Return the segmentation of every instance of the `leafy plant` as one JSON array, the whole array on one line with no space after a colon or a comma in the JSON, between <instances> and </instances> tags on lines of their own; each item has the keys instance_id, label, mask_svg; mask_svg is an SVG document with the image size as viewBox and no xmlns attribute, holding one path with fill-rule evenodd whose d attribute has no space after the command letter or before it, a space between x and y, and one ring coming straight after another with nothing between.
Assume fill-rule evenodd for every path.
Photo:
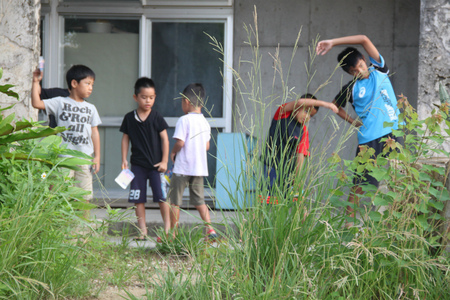
<instances>
[{"instance_id":1,"label":"leafy plant","mask_svg":"<svg viewBox=\"0 0 450 300\"><path fill-rule=\"evenodd\" d=\"M83 197L86 193L83 189L72 187L73 183L69 177L67 168L77 169L76 165L91 163L86 160L87 156L77 151L70 151L61 146L61 138L54 135L65 128L51 129L33 121L16 121L14 113L5 117L1 114L0 119L0 256L0 298L21 299L57 298L66 292L72 280L79 278L80 274L76 267L79 263L76 258L83 250L83 245L72 239L72 229L82 222L80 209L89 209L93 207L85 202ZM1 87L0 91L8 95L15 96L9 89L11 85ZM62 157L68 154L72 157Z\"/></svg>"},{"instance_id":2,"label":"leafy plant","mask_svg":"<svg viewBox=\"0 0 450 300\"><path fill-rule=\"evenodd\" d=\"M0 92L9 96L11 96L17 99L18 101L19 97L18 94L15 92L10 90L10 88L14 87L14 85L8 84L4 85L0 85ZM0 68L0 79L2 78L3 74L3 68Z\"/></svg>"}]
</instances>

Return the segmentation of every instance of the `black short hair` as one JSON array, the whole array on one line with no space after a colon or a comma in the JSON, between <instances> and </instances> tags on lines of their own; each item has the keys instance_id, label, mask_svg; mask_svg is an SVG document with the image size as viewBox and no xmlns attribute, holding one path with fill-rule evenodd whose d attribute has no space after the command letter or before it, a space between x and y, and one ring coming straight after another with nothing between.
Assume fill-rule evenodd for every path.
<instances>
[{"instance_id":1,"label":"black short hair","mask_svg":"<svg viewBox=\"0 0 450 300\"><path fill-rule=\"evenodd\" d=\"M351 67L355 67L360 59L364 59L364 57L362 53L355 48L353 47L348 47L340 53L337 58L338 62L340 62L342 67L345 72L349 73L350 66Z\"/></svg>"},{"instance_id":2,"label":"black short hair","mask_svg":"<svg viewBox=\"0 0 450 300\"><path fill-rule=\"evenodd\" d=\"M317 99L313 94L307 93L305 94L303 94L300 98L312 99L317 100ZM314 107L318 113L320 107L318 106L314 106Z\"/></svg>"},{"instance_id":3,"label":"black short hair","mask_svg":"<svg viewBox=\"0 0 450 300\"><path fill-rule=\"evenodd\" d=\"M66 80L68 87L69 90L73 89L72 88L71 84L72 80L76 80L78 83L82 80L88 77L92 77L95 81L95 73L89 67L82 65L74 65L67 71L66 76Z\"/></svg>"},{"instance_id":4,"label":"black short hair","mask_svg":"<svg viewBox=\"0 0 450 300\"><path fill-rule=\"evenodd\" d=\"M138 79L137 80L134 86L134 94L137 96L140 92L142 88L154 88L155 90L155 85L153 80L147 77L142 77Z\"/></svg>"},{"instance_id":5,"label":"black short hair","mask_svg":"<svg viewBox=\"0 0 450 300\"><path fill-rule=\"evenodd\" d=\"M200 83L192 83L185 87L183 91L182 96L184 99L188 99L193 106L196 107L202 107L205 103L204 104L205 96L205 90L202 84Z\"/></svg>"}]
</instances>

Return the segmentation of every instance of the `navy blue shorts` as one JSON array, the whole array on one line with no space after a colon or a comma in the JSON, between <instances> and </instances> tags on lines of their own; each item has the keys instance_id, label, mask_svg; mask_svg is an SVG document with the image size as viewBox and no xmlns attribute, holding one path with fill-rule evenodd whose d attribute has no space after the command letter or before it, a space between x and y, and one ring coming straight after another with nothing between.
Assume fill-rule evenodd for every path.
<instances>
[{"instance_id":1,"label":"navy blue shorts","mask_svg":"<svg viewBox=\"0 0 450 300\"><path fill-rule=\"evenodd\" d=\"M370 148L372 148L375 150L374 157L375 160L378 155L378 154L382 153L385 145L385 142L381 142L382 138L387 138L389 137L400 143L402 143L402 139L394 136L390 133L386 135L376 139L367 143L362 144L358 145L356 152L356 156L359 154L360 150L360 146L362 146L366 145ZM379 182L373 177L369 175L367 170L365 170L361 176L355 176L353 179L353 184L355 185L366 184L371 184L377 187L379 186Z\"/></svg>"},{"instance_id":2,"label":"navy blue shorts","mask_svg":"<svg viewBox=\"0 0 450 300\"><path fill-rule=\"evenodd\" d=\"M161 202L165 202L166 196L163 194L161 182L160 172L142 167L140 166L132 165L131 170L135 176L130 185L130 191L128 201L132 203L147 203L147 180L149 180L153 195L153 202L157 203Z\"/></svg>"}]
</instances>

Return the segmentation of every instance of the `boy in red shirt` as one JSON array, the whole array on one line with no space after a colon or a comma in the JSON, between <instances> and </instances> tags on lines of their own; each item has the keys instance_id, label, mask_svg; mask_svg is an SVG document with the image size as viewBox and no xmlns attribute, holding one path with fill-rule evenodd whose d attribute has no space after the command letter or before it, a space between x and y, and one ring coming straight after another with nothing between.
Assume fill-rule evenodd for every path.
<instances>
[{"instance_id":1,"label":"boy in red shirt","mask_svg":"<svg viewBox=\"0 0 450 300\"><path fill-rule=\"evenodd\" d=\"M304 94L300 99L286 103L279 107L275 114L270 127L266 145L267 143L266 153L264 153L264 162L265 174L268 174L269 180L269 194L273 194L273 190L275 186L280 186L284 184L292 182L290 174L294 174L294 176L300 172L305 156L309 156L309 135L306 124L318 111L320 106L328 108L337 114L338 108L334 104L316 99L312 94ZM267 203L270 203L270 195L267 199Z\"/></svg>"}]
</instances>

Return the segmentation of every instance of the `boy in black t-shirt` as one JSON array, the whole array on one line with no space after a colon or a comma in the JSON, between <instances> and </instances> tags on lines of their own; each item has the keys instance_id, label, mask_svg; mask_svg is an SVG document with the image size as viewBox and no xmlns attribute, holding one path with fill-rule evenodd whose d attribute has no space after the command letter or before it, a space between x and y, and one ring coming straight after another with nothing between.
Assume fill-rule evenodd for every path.
<instances>
[{"instance_id":1,"label":"boy in black t-shirt","mask_svg":"<svg viewBox=\"0 0 450 300\"><path fill-rule=\"evenodd\" d=\"M120 130L123 134L121 146L122 158L122 169L128 168L127 155L130 142L131 142L131 170L135 176L130 187L129 202L135 203L136 209L136 214L141 234L136 240L144 240L147 236L147 229L145 219L145 208L147 189L147 181L149 179L153 194L153 202L159 203L160 210L164 223L164 229L167 236L170 228L170 206L165 202L166 196L161 186L161 178L160 173L164 173L167 169L169 154L169 141L167 131L168 125L160 114L152 108L155 102L156 94L153 80L143 77L137 80L135 84L133 97L138 104L138 108L126 114L121 125ZM158 243L162 239L158 237Z\"/></svg>"}]
</instances>

